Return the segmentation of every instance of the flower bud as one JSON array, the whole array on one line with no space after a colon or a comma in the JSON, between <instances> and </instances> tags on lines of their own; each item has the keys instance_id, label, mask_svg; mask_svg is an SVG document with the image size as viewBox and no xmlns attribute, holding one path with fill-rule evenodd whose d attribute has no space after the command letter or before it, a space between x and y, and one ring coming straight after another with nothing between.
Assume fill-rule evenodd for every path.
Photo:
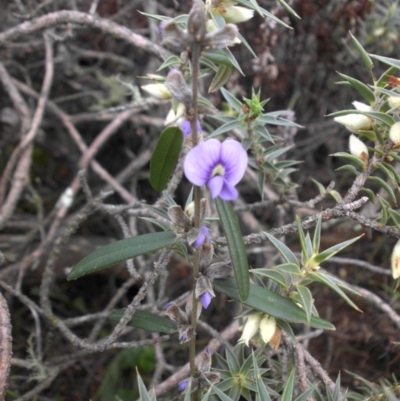
<instances>
[{"instance_id":1,"label":"flower bud","mask_svg":"<svg viewBox=\"0 0 400 401\"><path fill-rule=\"evenodd\" d=\"M150 94L155 97L161 99L169 99L172 97L171 93L167 88L165 84L159 83L153 83L155 84L150 84L141 86L142 89Z\"/></svg>"},{"instance_id":2,"label":"flower bud","mask_svg":"<svg viewBox=\"0 0 400 401\"><path fill-rule=\"evenodd\" d=\"M191 107L192 92L190 88L187 84L183 75L181 71L177 69L170 70L166 79L165 85L168 89L174 98L179 102L184 104L187 109Z\"/></svg>"},{"instance_id":3,"label":"flower bud","mask_svg":"<svg viewBox=\"0 0 400 401\"><path fill-rule=\"evenodd\" d=\"M274 335L276 330L276 322L275 318L266 314L265 314L263 318L261 319L260 324L260 331L261 337L264 342L266 344L270 342Z\"/></svg>"},{"instance_id":4,"label":"flower bud","mask_svg":"<svg viewBox=\"0 0 400 401\"><path fill-rule=\"evenodd\" d=\"M397 122L391 126L389 133L389 138L393 141L395 145L400 145L400 122Z\"/></svg>"},{"instance_id":5,"label":"flower bud","mask_svg":"<svg viewBox=\"0 0 400 401\"><path fill-rule=\"evenodd\" d=\"M400 240L398 240L398 241L395 245L392 253L391 262L392 275L394 279L398 279L400 276Z\"/></svg>"},{"instance_id":6,"label":"flower bud","mask_svg":"<svg viewBox=\"0 0 400 401\"><path fill-rule=\"evenodd\" d=\"M372 107L369 105L356 101L352 102L352 103L356 110L360 111L369 112L367 111L372 111Z\"/></svg>"},{"instance_id":7,"label":"flower bud","mask_svg":"<svg viewBox=\"0 0 400 401\"><path fill-rule=\"evenodd\" d=\"M370 130L372 127L372 120L368 117L364 115L360 114L353 114L352 113L342 116L335 117L334 120L335 121L343 125L352 132L357 133L361 130Z\"/></svg>"},{"instance_id":8,"label":"flower bud","mask_svg":"<svg viewBox=\"0 0 400 401\"><path fill-rule=\"evenodd\" d=\"M211 282L209 278L205 276L200 276L197 280L195 290L195 294L196 298L200 300L203 308L206 309L209 305L213 297L215 297L215 294L211 284Z\"/></svg>"},{"instance_id":9,"label":"flower bud","mask_svg":"<svg viewBox=\"0 0 400 401\"><path fill-rule=\"evenodd\" d=\"M369 156L368 149L366 145L357 137L355 135L351 134L349 140L349 145L350 153L358 158L363 161L366 166L368 164Z\"/></svg>"},{"instance_id":10,"label":"flower bud","mask_svg":"<svg viewBox=\"0 0 400 401\"><path fill-rule=\"evenodd\" d=\"M179 103L175 111L172 107L168 113L164 122L164 125L170 125L168 124L178 125L182 116L184 115L186 110L184 105L181 103Z\"/></svg>"},{"instance_id":11,"label":"flower bud","mask_svg":"<svg viewBox=\"0 0 400 401\"><path fill-rule=\"evenodd\" d=\"M227 24L225 27L209 33L206 36L203 43L204 48L209 49L223 49L226 47L235 45L236 38L238 31L236 25L231 24Z\"/></svg>"},{"instance_id":12,"label":"flower bud","mask_svg":"<svg viewBox=\"0 0 400 401\"><path fill-rule=\"evenodd\" d=\"M392 96L387 98L389 105L392 109L396 109L400 107L400 96Z\"/></svg>"},{"instance_id":13,"label":"flower bud","mask_svg":"<svg viewBox=\"0 0 400 401\"><path fill-rule=\"evenodd\" d=\"M180 53L186 50L189 45L189 41L187 33L183 31L177 26L175 22L171 20L167 23L162 25L161 29L162 39L161 45L172 51L176 53Z\"/></svg>"},{"instance_id":14,"label":"flower bud","mask_svg":"<svg viewBox=\"0 0 400 401\"><path fill-rule=\"evenodd\" d=\"M244 7L236 6L226 7L224 14L223 12L221 15L227 23L231 23L235 24L239 23L244 22L252 18L254 14L254 11L250 9Z\"/></svg>"},{"instance_id":15,"label":"flower bud","mask_svg":"<svg viewBox=\"0 0 400 401\"><path fill-rule=\"evenodd\" d=\"M192 8L189 14L187 25L188 29L188 33L193 36L194 40L198 43L202 43L206 33L206 27L205 14L203 10L196 4Z\"/></svg>"},{"instance_id":16,"label":"flower bud","mask_svg":"<svg viewBox=\"0 0 400 401\"><path fill-rule=\"evenodd\" d=\"M248 346L249 346L249 342L252 337L257 333L260 327L260 323L263 315L259 314L253 314L249 316L244 326L243 332L242 335L238 341L238 343L244 343Z\"/></svg>"},{"instance_id":17,"label":"flower bud","mask_svg":"<svg viewBox=\"0 0 400 401\"><path fill-rule=\"evenodd\" d=\"M210 352L206 350L207 351L202 352L197 359L196 363L196 367L198 372L201 373L209 372L211 367L211 354Z\"/></svg>"}]
</instances>

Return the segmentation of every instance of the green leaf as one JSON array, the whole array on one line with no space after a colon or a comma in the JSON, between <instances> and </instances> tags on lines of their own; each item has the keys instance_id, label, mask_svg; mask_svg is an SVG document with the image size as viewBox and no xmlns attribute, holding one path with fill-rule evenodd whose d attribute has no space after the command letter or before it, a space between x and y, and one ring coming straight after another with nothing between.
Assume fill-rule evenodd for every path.
<instances>
[{"instance_id":1,"label":"green leaf","mask_svg":"<svg viewBox=\"0 0 400 401\"><path fill-rule=\"evenodd\" d=\"M177 326L175 322L169 319L155 314L144 310L137 310L134 315L132 319L129 321L128 326L142 329L151 332L163 333L170 334L177 332ZM114 322L119 322L124 314L124 310L115 310L109 317L110 320Z\"/></svg>"},{"instance_id":2,"label":"green leaf","mask_svg":"<svg viewBox=\"0 0 400 401\"><path fill-rule=\"evenodd\" d=\"M182 60L177 56L173 55L171 56L169 56L157 70L158 71L168 67L180 65L182 64Z\"/></svg>"},{"instance_id":3,"label":"green leaf","mask_svg":"<svg viewBox=\"0 0 400 401\"><path fill-rule=\"evenodd\" d=\"M380 61L385 64L389 65L399 70L400 70L400 60L391 58L383 57L378 55L370 54L371 57Z\"/></svg>"},{"instance_id":4,"label":"green leaf","mask_svg":"<svg viewBox=\"0 0 400 401\"><path fill-rule=\"evenodd\" d=\"M150 395L149 394L144 384L138 371L137 372L137 376L138 384L140 399L142 401L151 401Z\"/></svg>"},{"instance_id":5,"label":"green leaf","mask_svg":"<svg viewBox=\"0 0 400 401\"><path fill-rule=\"evenodd\" d=\"M250 283L250 292L248 297L244 304L252 308L256 309L269 315L289 322L300 323L307 323L307 319L305 311L288 299L274 292L262 287ZM235 281L231 279L224 279L222 280L215 280L213 283L214 288L218 291L223 293L229 297L236 300L240 300ZM334 330L334 325L315 316L311 316L310 324L312 327L330 330Z\"/></svg>"},{"instance_id":6,"label":"green leaf","mask_svg":"<svg viewBox=\"0 0 400 401\"><path fill-rule=\"evenodd\" d=\"M299 266L299 263L296 257L290 249L283 243L271 235L265 232L264 233L268 239L280 253L287 263L292 263L298 266Z\"/></svg>"},{"instance_id":7,"label":"green leaf","mask_svg":"<svg viewBox=\"0 0 400 401\"><path fill-rule=\"evenodd\" d=\"M221 126L216 130L208 136L208 139L215 137L222 134L226 132L232 131L234 129L243 129L244 125L241 121L237 119L233 119L233 120L226 123Z\"/></svg>"},{"instance_id":8,"label":"green leaf","mask_svg":"<svg viewBox=\"0 0 400 401\"><path fill-rule=\"evenodd\" d=\"M68 282L69 281L105 268L123 261L170 246L176 241L176 235L172 232L158 232L125 239L107 245L93 252L84 258L73 267L67 278Z\"/></svg>"},{"instance_id":9,"label":"green leaf","mask_svg":"<svg viewBox=\"0 0 400 401\"><path fill-rule=\"evenodd\" d=\"M362 234L362 235L335 245L335 246L331 247L328 249L318 254L313 257L313 260L316 265L319 265L345 248L355 242L363 236L365 234Z\"/></svg>"},{"instance_id":10,"label":"green leaf","mask_svg":"<svg viewBox=\"0 0 400 401\"><path fill-rule=\"evenodd\" d=\"M249 273L247 255L246 250L240 229L237 217L230 202L224 202L218 197L216 200L216 204L221 223L227 242L230 256L235 278L237 285L241 302L245 301L249 294Z\"/></svg>"},{"instance_id":11,"label":"green leaf","mask_svg":"<svg viewBox=\"0 0 400 401\"><path fill-rule=\"evenodd\" d=\"M223 393L217 386L213 386L213 389L216 394L220 399L220 400L225 401L233 401L230 397Z\"/></svg>"},{"instance_id":12,"label":"green leaf","mask_svg":"<svg viewBox=\"0 0 400 401\"><path fill-rule=\"evenodd\" d=\"M260 373L257 359L253 350L252 355L253 365L254 371L254 375L256 380L257 392L257 396L260 401L270 401L270 397L266 387L263 381Z\"/></svg>"},{"instance_id":13,"label":"green leaf","mask_svg":"<svg viewBox=\"0 0 400 401\"><path fill-rule=\"evenodd\" d=\"M305 263L308 259L308 254L307 249L306 240L305 236L304 231L301 225L300 219L298 215L296 215L296 223L298 231L299 241L300 239L301 253L301 261L304 266Z\"/></svg>"},{"instance_id":14,"label":"green leaf","mask_svg":"<svg viewBox=\"0 0 400 401\"><path fill-rule=\"evenodd\" d=\"M275 270L282 271L283 273L287 273L297 275L302 275L302 273L298 265L297 264L289 263L285 263L283 264L277 265L272 268Z\"/></svg>"},{"instance_id":15,"label":"green leaf","mask_svg":"<svg viewBox=\"0 0 400 401\"><path fill-rule=\"evenodd\" d=\"M361 59L366 69L369 71L372 69L373 65L373 63L371 59L368 54L358 40L353 36L351 32L350 31L350 35L361 57Z\"/></svg>"},{"instance_id":16,"label":"green leaf","mask_svg":"<svg viewBox=\"0 0 400 401\"><path fill-rule=\"evenodd\" d=\"M282 396L281 401L292 401L294 385L295 375L295 369L293 368L286 383Z\"/></svg>"},{"instance_id":17,"label":"green leaf","mask_svg":"<svg viewBox=\"0 0 400 401\"><path fill-rule=\"evenodd\" d=\"M394 185L396 185L397 181L392 171L386 167L383 163L379 162L376 162L375 164L386 176L389 180L391 180Z\"/></svg>"},{"instance_id":18,"label":"green leaf","mask_svg":"<svg viewBox=\"0 0 400 401\"><path fill-rule=\"evenodd\" d=\"M242 112L242 104L237 98L224 88L221 88L221 92L225 99L233 108L234 109L239 112Z\"/></svg>"},{"instance_id":19,"label":"green leaf","mask_svg":"<svg viewBox=\"0 0 400 401\"><path fill-rule=\"evenodd\" d=\"M334 291L344 300L351 306L355 309L361 312L361 311L348 297L341 289L327 274L320 272L311 272L307 274L309 275L308 276L316 281L323 283Z\"/></svg>"},{"instance_id":20,"label":"green leaf","mask_svg":"<svg viewBox=\"0 0 400 401\"><path fill-rule=\"evenodd\" d=\"M240 372L240 365L237 358L229 344L227 344L225 348L226 361L227 361L229 369L232 374L235 374Z\"/></svg>"},{"instance_id":21,"label":"green leaf","mask_svg":"<svg viewBox=\"0 0 400 401\"><path fill-rule=\"evenodd\" d=\"M179 156L183 141L183 134L180 128L176 127L169 127L162 132L152 155L150 163L150 183L153 188L158 191L162 191L166 187L177 161Z\"/></svg>"},{"instance_id":22,"label":"green leaf","mask_svg":"<svg viewBox=\"0 0 400 401\"><path fill-rule=\"evenodd\" d=\"M357 157L345 152L338 152L331 155L332 156L345 158L349 160L350 160L362 169L366 168L365 167L365 165L363 161Z\"/></svg>"},{"instance_id":23,"label":"green leaf","mask_svg":"<svg viewBox=\"0 0 400 401\"><path fill-rule=\"evenodd\" d=\"M309 324L311 317L313 305L313 299L312 295L310 291L307 287L300 285L296 285L296 289L300 297L301 304L303 307L306 313L308 324Z\"/></svg>"},{"instance_id":24,"label":"green leaf","mask_svg":"<svg viewBox=\"0 0 400 401\"><path fill-rule=\"evenodd\" d=\"M357 176L359 173L357 169L352 165L348 164L346 164L334 170L337 171L348 171L353 174Z\"/></svg>"},{"instance_id":25,"label":"green leaf","mask_svg":"<svg viewBox=\"0 0 400 401\"><path fill-rule=\"evenodd\" d=\"M335 190L330 190L329 193L330 197L331 195L333 199L338 203L340 203L342 200L342 196Z\"/></svg>"},{"instance_id":26,"label":"green leaf","mask_svg":"<svg viewBox=\"0 0 400 401\"><path fill-rule=\"evenodd\" d=\"M360 192L369 198L370 202L373 203L375 202L375 193L370 189L366 188L362 188Z\"/></svg>"},{"instance_id":27,"label":"green leaf","mask_svg":"<svg viewBox=\"0 0 400 401\"><path fill-rule=\"evenodd\" d=\"M390 186L383 180L379 177L373 176L369 176L368 179L375 182L376 183L381 187L384 188L389 195L394 204L397 204L396 196L395 196L394 192Z\"/></svg>"},{"instance_id":28,"label":"green leaf","mask_svg":"<svg viewBox=\"0 0 400 401\"><path fill-rule=\"evenodd\" d=\"M312 246L313 250L313 253L318 253L320 245L321 230L322 224L322 216L320 215L317 221L317 222L314 233Z\"/></svg>"},{"instance_id":29,"label":"green leaf","mask_svg":"<svg viewBox=\"0 0 400 401\"><path fill-rule=\"evenodd\" d=\"M283 0L278 0L279 3L290 13L296 17L300 19L301 19L301 17Z\"/></svg>"},{"instance_id":30,"label":"green leaf","mask_svg":"<svg viewBox=\"0 0 400 401\"><path fill-rule=\"evenodd\" d=\"M224 65L220 65L217 72L214 77L212 82L211 83L209 89L209 93L214 92L221 88L229 79L232 71L232 68Z\"/></svg>"},{"instance_id":31,"label":"green leaf","mask_svg":"<svg viewBox=\"0 0 400 401\"><path fill-rule=\"evenodd\" d=\"M255 274L260 276L267 277L276 282L280 285L285 288L287 288L288 284L283 274L278 271L267 268L259 268L257 269L252 269L250 272L253 274Z\"/></svg>"},{"instance_id":32,"label":"green leaf","mask_svg":"<svg viewBox=\"0 0 400 401\"><path fill-rule=\"evenodd\" d=\"M373 92L367 85L360 81L344 74L338 73L345 81L349 82L352 87L358 91L369 104L371 104L375 103L375 96Z\"/></svg>"}]
</instances>

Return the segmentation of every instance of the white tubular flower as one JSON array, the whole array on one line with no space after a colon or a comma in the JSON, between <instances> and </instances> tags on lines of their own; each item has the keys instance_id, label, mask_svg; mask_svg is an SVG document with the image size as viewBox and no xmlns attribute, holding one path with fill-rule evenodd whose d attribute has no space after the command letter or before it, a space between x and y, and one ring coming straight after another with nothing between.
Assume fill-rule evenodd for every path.
<instances>
[{"instance_id":1,"label":"white tubular flower","mask_svg":"<svg viewBox=\"0 0 400 401\"><path fill-rule=\"evenodd\" d=\"M213 3L211 8L212 12L221 16L227 23L231 23L235 24L239 23L244 22L250 19L254 16L254 11L250 9L239 6L235 6L236 2L229 0L220 0L219 2L217 1L208 2L208 4Z\"/></svg>"},{"instance_id":2,"label":"white tubular flower","mask_svg":"<svg viewBox=\"0 0 400 401\"><path fill-rule=\"evenodd\" d=\"M266 344L270 342L274 335L276 330L276 321L274 317L265 314L260 323L260 334L262 339Z\"/></svg>"},{"instance_id":3,"label":"white tubular flower","mask_svg":"<svg viewBox=\"0 0 400 401\"><path fill-rule=\"evenodd\" d=\"M361 111L372 111L372 107L369 105L356 101L352 102L352 103L356 110Z\"/></svg>"},{"instance_id":4,"label":"white tubular flower","mask_svg":"<svg viewBox=\"0 0 400 401\"><path fill-rule=\"evenodd\" d=\"M396 109L400 107L400 96L392 96L387 98L389 105L392 109Z\"/></svg>"},{"instance_id":5,"label":"white tubular flower","mask_svg":"<svg viewBox=\"0 0 400 401\"><path fill-rule=\"evenodd\" d=\"M355 135L351 134L349 140L349 145L350 153L358 158L363 161L366 166L368 164L369 156L368 149L366 145L357 137Z\"/></svg>"},{"instance_id":6,"label":"white tubular flower","mask_svg":"<svg viewBox=\"0 0 400 401\"><path fill-rule=\"evenodd\" d=\"M394 123L390 129L389 134L390 139L394 142L395 145L399 145L400 143L400 122L396 122L395 125Z\"/></svg>"},{"instance_id":7,"label":"white tubular flower","mask_svg":"<svg viewBox=\"0 0 400 401\"><path fill-rule=\"evenodd\" d=\"M165 120L164 125L168 125L172 123L175 123L175 125L179 125L180 121L179 119L185 114L185 107L183 103L179 103L176 109L176 112L172 107L170 110L167 115Z\"/></svg>"},{"instance_id":8,"label":"white tubular flower","mask_svg":"<svg viewBox=\"0 0 400 401\"><path fill-rule=\"evenodd\" d=\"M249 316L244 326L243 332L241 337L238 341L238 343L244 343L248 346L249 346L249 342L252 337L257 333L260 327L260 323L263 315L259 314L254 314Z\"/></svg>"},{"instance_id":9,"label":"white tubular flower","mask_svg":"<svg viewBox=\"0 0 400 401\"><path fill-rule=\"evenodd\" d=\"M165 85L166 84L158 83L153 83L155 84L150 84L142 86L141 87L142 89L150 94L155 97L161 99L168 99L172 98L172 96L170 92Z\"/></svg>"},{"instance_id":10,"label":"white tubular flower","mask_svg":"<svg viewBox=\"0 0 400 401\"><path fill-rule=\"evenodd\" d=\"M372 120L368 117L364 115L360 114L353 114L351 113L343 116L335 117L333 120L343 125L352 132L357 133L361 130L370 130L372 127Z\"/></svg>"},{"instance_id":11,"label":"white tubular flower","mask_svg":"<svg viewBox=\"0 0 400 401\"><path fill-rule=\"evenodd\" d=\"M398 279L400 276L400 239L395 245L393 251L391 259L391 263L392 275L394 279Z\"/></svg>"}]
</instances>

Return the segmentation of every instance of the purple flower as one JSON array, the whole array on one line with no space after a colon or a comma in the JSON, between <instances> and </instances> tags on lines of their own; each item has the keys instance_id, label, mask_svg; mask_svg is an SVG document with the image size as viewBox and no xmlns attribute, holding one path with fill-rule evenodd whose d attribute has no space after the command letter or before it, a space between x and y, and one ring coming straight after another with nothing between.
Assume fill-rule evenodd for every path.
<instances>
[{"instance_id":1,"label":"purple flower","mask_svg":"<svg viewBox=\"0 0 400 401\"><path fill-rule=\"evenodd\" d=\"M247 153L239 142L232 139L227 139L222 143L215 139L209 139L190 150L185 159L184 164L184 171L187 178L193 185L200 186L207 185L211 193L211 197L214 199L219 196L223 200L228 201L237 199L238 193L235 187L242 178L245 172L248 161Z\"/></svg>"},{"instance_id":2,"label":"purple flower","mask_svg":"<svg viewBox=\"0 0 400 401\"><path fill-rule=\"evenodd\" d=\"M183 392L186 388L188 385L189 381L186 379L184 380L178 384L178 387L179 391Z\"/></svg>"},{"instance_id":3,"label":"purple flower","mask_svg":"<svg viewBox=\"0 0 400 401\"><path fill-rule=\"evenodd\" d=\"M185 139L192 133L190 121L189 120L185 120L181 123L180 127L183 133ZM197 131L199 134L202 130L201 125L199 120L197 120Z\"/></svg>"},{"instance_id":4,"label":"purple flower","mask_svg":"<svg viewBox=\"0 0 400 401\"><path fill-rule=\"evenodd\" d=\"M203 244L205 242L206 238L210 239L211 237L210 233L207 227L205 226L201 226L200 229L200 233L196 240L193 242L192 246L197 249L198 248L200 248Z\"/></svg>"},{"instance_id":5,"label":"purple flower","mask_svg":"<svg viewBox=\"0 0 400 401\"><path fill-rule=\"evenodd\" d=\"M187 341L187 334L185 333L183 333L180 338L180 341L185 342Z\"/></svg>"},{"instance_id":6,"label":"purple flower","mask_svg":"<svg viewBox=\"0 0 400 401\"><path fill-rule=\"evenodd\" d=\"M202 305L204 309L207 309L210 304L212 299L212 295L207 291L206 291L200 296L200 300Z\"/></svg>"},{"instance_id":7,"label":"purple flower","mask_svg":"<svg viewBox=\"0 0 400 401\"><path fill-rule=\"evenodd\" d=\"M165 309L168 309L172 306L176 304L174 302L170 302L165 305Z\"/></svg>"}]
</instances>

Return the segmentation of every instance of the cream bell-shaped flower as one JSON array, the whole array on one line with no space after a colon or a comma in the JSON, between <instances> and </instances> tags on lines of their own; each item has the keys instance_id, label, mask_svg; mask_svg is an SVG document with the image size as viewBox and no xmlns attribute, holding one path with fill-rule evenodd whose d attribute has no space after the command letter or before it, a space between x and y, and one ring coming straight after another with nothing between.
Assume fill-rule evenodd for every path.
<instances>
[{"instance_id":1,"label":"cream bell-shaped flower","mask_svg":"<svg viewBox=\"0 0 400 401\"><path fill-rule=\"evenodd\" d=\"M352 113L342 116L335 117L334 120L335 121L343 125L353 133L357 133L361 130L368 130L372 128L372 120L368 117L364 115L360 114L353 114Z\"/></svg>"},{"instance_id":2,"label":"cream bell-shaped flower","mask_svg":"<svg viewBox=\"0 0 400 401\"><path fill-rule=\"evenodd\" d=\"M363 102L354 101L352 103L355 109L359 111L372 111L372 107L369 105L362 103Z\"/></svg>"},{"instance_id":3,"label":"cream bell-shaped flower","mask_svg":"<svg viewBox=\"0 0 400 401\"><path fill-rule=\"evenodd\" d=\"M249 316L244 326L243 332L242 335L238 341L238 343L244 343L248 346L249 346L249 342L252 337L257 333L260 327L260 323L263 316L262 314L253 314Z\"/></svg>"},{"instance_id":4,"label":"cream bell-shaped flower","mask_svg":"<svg viewBox=\"0 0 400 401\"><path fill-rule=\"evenodd\" d=\"M276 322L275 318L266 314L265 314L263 318L261 319L260 324L260 334L263 341L266 344L270 342L274 335L276 330Z\"/></svg>"},{"instance_id":5,"label":"cream bell-shaped flower","mask_svg":"<svg viewBox=\"0 0 400 401\"><path fill-rule=\"evenodd\" d=\"M239 23L244 22L250 19L254 16L254 11L245 7L237 6L235 1L229 0L212 0L206 2L208 8L210 8L212 12L221 16L227 23L231 23L235 24Z\"/></svg>"},{"instance_id":6,"label":"cream bell-shaped flower","mask_svg":"<svg viewBox=\"0 0 400 401\"><path fill-rule=\"evenodd\" d=\"M183 103L179 103L176 109L171 108L166 117L165 122L164 120L164 125L174 124L179 125L181 121L180 120L183 116L184 115L186 110L184 105Z\"/></svg>"},{"instance_id":7,"label":"cream bell-shaped flower","mask_svg":"<svg viewBox=\"0 0 400 401\"><path fill-rule=\"evenodd\" d=\"M358 158L363 161L366 166L368 164L369 156L368 149L366 145L357 137L355 135L351 134L349 140L349 145L350 153Z\"/></svg>"},{"instance_id":8,"label":"cream bell-shaped flower","mask_svg":"<svg viewBox=\"0 0 400 401\"><path fill-rule=\"evenodd\" d=\"M397 122L391 126L389 133L389 138L393 141L395 145L399 145L400 143L400 122Z\"/></svg>"},{"instance_id":9,"label":"cream bell-shaped flower","mask_svg":"<svg viewBox=\"0 0 400 401\"><path fill-rule=\"evenodd\" d=\"M396 109L400 107L400 96L391 96L387 98L389 105L392 109Z\"/></svg>"},{"instance_id":10,"label":"cream bell-shaped flower","mask_svg":"<svg viewBox=\"0 0 400 401\"><path fill-rule=\"evenodd\" d=\"M162 99L168 99L172 98L172 96L165 84L159 83L153 83L155 84L150 84L141 86L142 89L147 92L151 95L157 98Z\"/></svg>"},{"instance_id":11,"label":"cream bell-shaped flower","mask_svg":"<svg viewBox=\"0 0 400 401\"><path fill-rule=\"evenodd\" d=\"M398 279L400 276L400 240L398 240L398 241L395 245L392 253L391 262L392 275L394 279Z\"/></svg>"}]
</instances>

